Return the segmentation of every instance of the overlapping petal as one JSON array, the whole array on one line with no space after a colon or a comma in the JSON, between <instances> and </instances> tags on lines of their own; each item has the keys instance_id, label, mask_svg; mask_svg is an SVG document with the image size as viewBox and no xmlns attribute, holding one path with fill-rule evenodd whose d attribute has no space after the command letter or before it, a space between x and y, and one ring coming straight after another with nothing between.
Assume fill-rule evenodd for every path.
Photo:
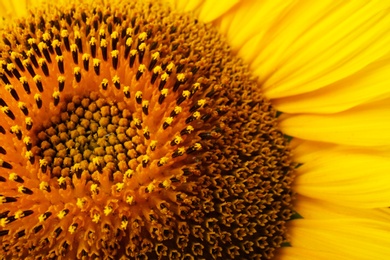
<instances>
[{"instance_id":1,"label":"overlapping petal","mask_svg":"<svg viewBox=\"0 0 390 260\"><path fill-rule=\"evenodd\" d=\"M338 256L332 259L340 259L343 257L347 259L387 259L390 254L390 249L389 245L390 237L390 224L387 222L361 218L350 218L348 219L330 219L312 220L304 219L294 221L294 226L290 229L291 235L291 242L292 246L291 251L296 251L296 253L301 253L307 250L311 250L318 253L313 255L314 258L305 258L308 259L318 259L316 256L320 257L323 252Z\"/></svg>"},{"instance_id":2,"label":"overlapping petal","mask_svg":"<svg viewBox=\"0 0 390 260\"><path fill-rule=\"evenodd\" d=\"M247 1L239 5L231 12L220 19L220 27L222 32L226 34L230 43L246 61L250 63L255 74L259 76L260 81L267 96L271 99L295 95L312 91L328 86L358 72L379 59L389 52L387 47L390 42L390 37L387 26L390 22L389 4L382 1L259 1L255 3Z\"/></svg>"},{"instance_id":3,"label":"overlapping petal","mask_svg":"<svg viewBox=\"0 0 390 260\"><path fill-rule=\"evenodd\" d=\"M283 116L280 125L284 132L289 135L307 140L333 143L338 144L360 146L377 146L390 145L390 99L385 99L379 101L373 102L350 109L346 111L335 114L324 115L314 114L288 115Z\"/></svg>"}]
</instances>

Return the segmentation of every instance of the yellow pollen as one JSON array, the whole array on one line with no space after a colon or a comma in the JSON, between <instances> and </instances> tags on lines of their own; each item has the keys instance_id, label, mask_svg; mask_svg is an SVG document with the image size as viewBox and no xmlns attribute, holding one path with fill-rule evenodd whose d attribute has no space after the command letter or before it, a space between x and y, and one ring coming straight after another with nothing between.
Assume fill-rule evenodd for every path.
<instances>
[{"instance_id":1,"label":"yellow pollen","mask_svg":"<svg viewBox=\"0 0 390 260\"><path fill-rule=\"evenodd\" d=\"M96 213L93 215L92 222L97 223L100 221L100 215Z\"/></svg>"},{"instance_id":2,"label":"yellow pollen","mask_svg":"<svg viewBox=\"0 0 390 260\"><path fill-rule=\"evenodd\" d=\"M118 50L115 50L111 51L111 56L115 58L117 58L119 54L119 51Z\"/></svg>"},{"instance_id":3,"label":"yellow pollen","mask_svg":"<svg viewBox=\"0 0 390 260\"><path fill-rule=\"evenodd\" d=\"M84 61L88 61L90 57L90 54L86 53L85 52L82 56L82 60Z\"/></svg>"},{"instance_id":4,"label":"yellow pollen","mask_svg":"<svg viewBox=\"0 0 390 260\"><path fill-rule=\"evenodd\" d=\"M185 80L185 74L183 73L179 73L177 76L178 81L180 82L184 82Z\"/></svg>"},{"instance_id":5,"label":"yellow pollen","mask_svg":"<svg viewBox=\"0 0 390 260\"><path fill-rule=\"evenodd\" d=\"M58 62L63 62L64 61L64 57L62 55L60 56L57 55L55 58L58 64Z\"/></svg>"},{"instance_id":6,"label":"yellow pollen","mask_svg":"<svg viewBox=\"0 0 390 260\"><path fill-rule=\"evenodd\" d=\"M107 47L108 45L107 41L104 39L103 38L100 42L100 46L103 47Z\"/></svg>"},{"instance_id":7,"label":"yellow pollen","mask_svg":"<svg viewBox=\"0 0 390 260\"><path fill-rule=\"evenodd\" d=\"M96 45L96 38L95 37L91 37L90 42L89 40L89 44L93 46L94 45Z\"/></svg>"},{"instance_id":8,"label":"yellow pollen","mask_svg":"<svg viewBox=\"0 0 390 260\"><path fill-rule=\"evenodd\" d=\"M16 181L18 177L19 176L15 173L10 173L9 176L9 180Z\"/></svg>"},{"instance_id":9,"label":"yellow pollen","mask_svg":"<svg viewBox=\"0 0 390 260\"><path fill-rule=\"evenodd\" d=\"M121 226L120 226L122 230L126 230L126 229L128 225L128 221L126 220L122 220L121 222Z\"/></svg>"},{"instance_id":10,"label":"yellow pollen","mask_svg":"<svg viewBox=\"0 0 390 260\"><path fill-rule=\"evenodd\" d=\"M26 125L32 125L33 123L33 121L31 117L26 117L25 120Z\"/></svg>"},{"instance_id":11,"label":"yellow pollen","mask_svg":"<svg viewBox=\"0 0 390 260\"><path fill-rule=\"evenodd\" d=\"M47 191L49 186L49 184L47 182L43 181L41 183L40 181L39 188L39 189L43 191Z\"/></svg>"},{"instance_id":12,"label":"yellow pollen","mask_svg":"<svg viewBox=\"0 0 390 260\"><path fill-rule=\"evenodd\" d=\"M68 230L70 234L74 234L75 233L77 228L75 227L77 226L72 225L70 226L69 226Z\"/></svg>"},{"instance_id":13,"label":"yellow pollen","mask_svg":"<svg viewBox=\"0 0 390 260\"><path fill-rule=\"evenodd\" d=\"M6 83L5 88L8 92L11 92L14 88L12 85L8 84L7 85Z\"/></svg>"},{"instance_id":14,"label":"yellow pollen","mask_svg":"<svg viewBox=\"0 0 390 260\"><path fill-rule=\"evenodd\" d=\"M33 79L35 83L40 82L41 82L41 78L42 79L40 75L35 75L33 78Z\"/></svg>"},{"instance_id":15,"label":"yellow pollen","mask_svg":"<svg viewBox=\"0 0 390 260\"><path fill-rule=\"evenodd\" d=\"M173 122L174 118L173 117L169 117L165 119L164 123L168 124L169 125Z\"/></svg>"},{"instance_id":16,"label":"yellow pollen","mask_svg":"<svg viewBox=\"0 0 390 260\"><path fill-rule=\"evenodd\" d=\"M169 63L167 67L167 71L171 72L175 67L174 63L172 62L170 63Z\"/></svg>"},{"instance_id":17,"label":"yellow pollen","mask_svg":"<svg viewBox=\"0 0 390 260\"><path fill-rule=\"evenodd\" d=\"M143 100L142 103L142 107L147 108L149 105L149 101L145 100Z\"/></svg>"},{"instance_id":18,"label":"yellow pollen","mask_svg":"<svg viewBox=\"0 0 390 260\"><path fill-rule=\"evenodd\" d=\"M183 142L183 138L180 136L176 136L175 135L174 142L176 145L182 143Z\"/></svg>"},{"instance_id":19,"label":"yellow pollen","mask_svg":"<svg viewBox=\"0 0 390 260\"><path fill-rule=\"evenodd\" d=\"M201 115L197 110L196 112L194 112L192 116L196 119L199 119Z\"/></svg>"},{"instance_id":20,"label":"yellow pollen","mask_svg":"<svg viewBox=\"0 0 390 260\"><path fill-rule=\"evenodd\" d=\"M28 44L32 45L36 43L36 39L32 38L29 38L27 42L28 42Z\"/></svg>"},{"instance_id":21,"label":"yellow pollen","mask_svg":"<svg viewBox=\"0 0 390 260\"><path fill-rule=\"evenodd\" d=\"M126 199L126 203L130 204L128 205L133 205L135 202L135 200L133 196L127 196Z\"/></svg>"},{"instance_id":22,"label":"yellow pollen","mask_svg":"<svg viewBox=\"0 0 390 260\"><path fill-rule=\"evenodd\" d=\"M81 68L79 67L74 67L73 71L75 75L77 75L81 73Z\"/></svg>"},{"instance_id":23,"label":"yellow pollen","mask_svg":"<svg viewBox=\"0 0 390 260\"><path fill-rule=\"evenodd\" d=\"M19 210L14 213L14 217L17 219L19 219L25 216L24 215L24 214L22 210Z\"/></svg>"},{"instance_id":24,"label":"yellow pollen","mask_svg":"<svg viewBox=\"0 0 390 260\"><path fill-rule=\"evenodd\" d=\"M147 192L153 192L155 188L155 185L152 183L151 183L147 186L146 190L147 188Z\"/></svg>"},{"instance_id":25,"label":"yellow pollen","mask_svg":"<svg viewBox=\"0 0 390 260\"><path fill-rule=\"evenodd\" d=\"M138 47L138 50L142 52L143 50L144 52L146 48L146 44L145 43L141 43Z\"/></svg>"},{"instance_id":26,"label":"yellow pollen","mask_svg":"<svg viewBox=\"0 0 390 260\"><path fill-rule=\"evenodd\" d=\"M180 147L179 149L178 147L178 153L179 155L183 155L185 152L185 148L184 147Z\"/></svg>"},{"instance_id":27,"label":"yellow pollen","mask_svg":"<svg viewBox=\"0 0 390 260\"><path fill-rule=\"evenodd\" d=\"M147 163L149 162L150 158L148 155L144 155L142 158L142 162L146 164Z\"/></svg>"},{"instance_id":28,"label":"yellow pollen","mask_svg":"<svg viewBox=\"0 0 390 260\"><path fill-rule=\"evenodd\" d=\"M162 89L161 91L161 95L165 97L167 96L169 91L167 90L169 89Z\"/></svg>"},{"instance_id":29,"label":"yellow pollen","mask_svg":"<svg viewBox=\"0 0 390 260\"><path fill-rule=\"evenodd\" d=\"M198 100L197 104L201 107L202 107L206 104L206 100L204 99L200 99L202 100Z\"/></svg>"},{"instance_id":30,"label":"yellow pollen","mask_svg":"<svg viewBox=\"0 0 390 260\"><path fill-rule=\"evenodd\" d=\"M65 210L61 210L57 215L57 216L60 220L64 218L66 215L67 214Z\"/></svg>"},{"instance_id":31,"label":"yellow pollen","mask_svg":"<svg viewBox=\"0 0 390 260\"><path fill-rule=\"evenodd\" d=\"M66 177L65 179L62 175L59 179L58 177L58 181L57 179L59 185L62 185L66 183Z\"/></svg>"},{"instance_id":32,"label":"yellow pollen","mask_svg":"<svg viewBox=\"0 0 390 260\"><path fill-rule=\"evenodd\" d=\"M147 37L147 33L145 32L143 32L139 34L138 39L142 41L145 41Z\"/></svg>"},{"instance_id":33,"label":"yellow pollen","mask_svg":"<svg viewBox=\"0 0 390 260\"><path fill-rule=\"evenodd\" d=\"M128 169L125 173L125 177L127 178L131 178L134 174L134 170L130 169Z\"/></svg>"},{"instance_id":34,"label":"yellow pollen","mask_svg":"<svg viewBox=\"0 0 390 260\"><path fill-rule=\"evenodd\" d=\"M43 58L41 58L38 60L38 64L41 66L47 61Z\"/></svg>"},{"instance_id":35,"label":"yellow pollen","mask_svg":"<svg viewBox=\"0 0 390 260\"><path fill-rule=\"evenodd\" d=\"M116 191L119 192L123 190L125 184L123 183L116 183Z\"/></svg>"},{"instance_id":36,"label":"yellow pollen","mask_svg":"<svg viewBox=\"0 0 390 260\"><path fill-rule=\"evenodd\" d=\"M116 75L112 78L112 82L115 83L120 83L120 79L118 75Z\"/></svg>"},{"instance_id":37,"label":"yellow pollen","mask_svg":"<svg viewBox=\"0 0 390 260\"><path fill-rule=\"evenodd\" d=\"M200 150L202 147L203 146L199 143L195 143L194 147L196 151L197 150Z\"/></svg>"},{"instance_id":38,"label":"yellow pollen","mask_svg":"<svg viewBox=\"0 0 390 260\"><path fill-rule=\"evenodd\" d=\"M42 42L41 41L38 45L38 47L40 50L47 49L47 47L48 47L46 43Z\"/></svg>"},{"instance_id":39,"label":"yellow pollen","mask_svg":"<svg viewBox=\"0 0 390 260\"><path fill-rule=\"evenodd\" d=\"M23 109L27 108L26 107L26 103L22 102L18 102L18 108Z\"/></svg>"},{"instance_id":40,"label":"yellow pollen","mask_svg":"<svg viewBox=\"0 0 390 260\"><path fill-rule=\"evenodd\" d=\"M20 133L21 131L21 127L17 125L13 125L15 126L11 126L11 131L16 134Z\"/></svg>"},{"instance_id":41,"label":"yellow pollen","mask_svg":"<svg viewBox=\"0 0 390 260\"><path fill-rule=\"evenodd\" d=\"M93 65L94 67L98 67L100 65L101 61L99 59L95 58L93 60Z\"/></svg>"},{"instance_id":42,"label":"yellow pollen","mask_svg":"<svg viewBox=\"0 0 390 260\"><path fill-rule=\"evenodd\" d=\"M90 188L91 192L96 194L97 193L99 189L98 184L94 183L95 184L92 184Z\"/></svg>"},{"instance_id":43,"label":"yellow pollen","mask_svg":"<svg viewBox=\"0 0 390 260\"><path fill-rule=\"evenodd\" d=\"M153 68L153 73L156 74L161 74L162 70L163 71L161 67L162 66L157 66Z\"/></svg>"},{"instance_id":44,"label":"yellow pollen","mask_svg":"<svg viewBox=\"0 0 390 260\"><path fill-rule=\"evenodd\" d=\"M161 75L161 80L166 81L168 80L169 76L169 74L165 72Z\"/></svg>"},{"instance_id":45,"label":"yellow pollen","mask_svg":"<svg viewBox=\"0 0 390 260\"><path fill-rule=\"evenodd\" d=\"M156 53L153 53L151 57L152 57L153 60L158 60L160 57L160 53L158 52L154 52Z\"/></svg>"},{"instance_id":46,"label":"yellow pollen","mask_svg":"<svg viewBox=\"0 0 390 260\"><path fill-rule=\"evenodd\" d=\"M53 96L52 94L53 98L57 98L60 97L60 92L58 91L53 92Z\"/></svg>"},{"instance_id":47,"label":"yellow pollen","mask_svg":"<svg viewBox=\"0 0 390 260\"><path fill-rule=\"evenodd\" d=\"M175 114L178 114L182 112L182 108L179 106L175 106L174 110Z\"/></svg>"},{"instance_id":48,"label":"yellow pollen","mask_svg":"<svg viewBox=\"0 0 390 260\"><path fill-rule=\"evenodd\" d=\"M62 83L65 82L65 77L64 76L60 76L57 78L58 82Z\"/></svg>"},{"instance_id":49,"label":"yellow pollen","mask_svg":"<svg viewBox=\"0 0 390 260\"><path fill-rule=\"evenodd\" d=\"M130 92L130 86L124 86L123 91L125 94L129 94Z\"/></svg>"},{"instance_id":50,"label":"yellow pollen","mask_svg":"<svg viewBox=\"0 0 390 260\"><path fill-rule=\"evenodd\" d=\"M129 37L126 41L126 46L130 46L129 47L131 46L133 42L131 37Z\"/></svg>"},{"instance_id":51,"label":"yellow pollen","mask_svg":"<svg viewBox=\"0 0 390 260\"><path fill-rule=\"evenodd\" d=\"M1 111L4 113L8 113L10 111L8 107L6 106L5 106L1 108Z\"/></svg>"},{"instance_id":52,"label":"yellow pollen","mask_svg":"<svg viewBox=\"0 0 390 260\"><path fill-rule=\"evenodd\" d=\"M167 157L162 157L159 161L160 164L163 165L164 165L168 162L169 158Z\"/></svg>"},{"instance_id":53,"label":"yellow pollen","mask_svg":"<svg viewBox=\"0 0 390 260\"><path fill-rule=\"evenodd\" d=\"M77 198L77 202L76 203L77 207L80 207L78 208L83 209L84 208L85 200L84 198Z\"/></svg>"},{"instance_id":54,"label":"yellow pollen","mask_svg":"<svg viewBox=\"0 0 390 260\"><path fill-rule=\"evenodd\" d=\"M134 49L130 51L130 55L133 56L137 55L138 51Z\"/></svg>"},{"instance_id":55,"label":"yellow pollen","mask_svg":"<svg viewBox=\"0 0 390 260\"><path fill-rule=\"evenodd\" d=\"M26 151L25 156L25 158L30 159L34 156L32 151Z\"/></svg>"},{"instance_id":56,"label":"yellow pollen","mask_svg":"<svg viewBox=\"0 0 390 260\"><path fill-rule=\"evenodd\" d=\"M145 65L144 64L140 64L138 68L138 71L142 73L146 71L147 69Z\"/></svg>"},{"instance_id":57,"label":"yellow pollen","mask_svg":"<svg viewBox=\"0 0 390 260\"><path fill-rule=\"evenodd\" d=\"M5 227L6 225L7 223L8 225L9 221L7 218L1 218L0 221L0 225L1 227Z\"/></svg>"},{"instance_id":58,"label":"yellow pollen","mask_svg":"<svg viewBox=\"0 0 390 260\"><path fill-rule=\"evenodd\" d=\"M24 193L25 189L26 188L22 185L20 186L18 186L18 192L20 193Z\"/></svg>"},{"instance_id":59,"label":"yellow pollen","mask_svg":"<svg viewBox=\"0 0 390 260\"><path fill-rule=\"evenodd\" d=\"M158 142L156 141L158 140L152 140L150 143L150 148L151 146L152 150L156 148Z\"/></svg>"},{"instance_id":60,"label":"yellow pollen","mask_svg":"<svg viewBox=\"0 0 390 260\"><path fill-rule=\"evenodd\" d=\"M162 185L166 188L170 188L171 184L171 181L167 179L163 181Z\"/></svg>"},{"instance_id":61,"label":"yellow pollen","mask_svg":"<svg viewBox=\"0 0 390 260\"><path fill-rule=\"evenodd\" d=\"M61 42L58 40L56 39L52 41L52 47L56 48L54 47L60 47L61 46Z\"/></svg>"},{"instance_id":62,"label":"yellow pollen","mask_svg":"<svg viewBox=\"0 0 390 260\"><path fill-rule=\"evenodd\" d=\"M110 206L106 206L104 209L104 213L107 217L111 212L112 214L113 208Z\"/></svg>"},{"instance_id":63,"label":"yellow pollen","mask_svg":"<svg viewBox=\"0 0 390 260\"><path fill-rule=\"evenodd\" d=\"M45 159L40 159L39 162L40 167L47 166L48 164L47 160Z\"/></svg>"},{"instance_id":64,"label":"yellow pollen","mask_svg":"<svg viewBox=\"0 0 390 260\"><path fill-rule=\"evenodd\" d=\"M36 93L34 96L34 100L39 101L41 100L41 94Z\"/></svg>"},{"instance_id":65,"label":"yellow pollen","mask_svg":"<svg viewBox=\"0 0 390 260\"><path fill-rule=\"evenodd\" d=\"M183 97L188 98L190 96L191 92L187 90L183 91L182 95Z\"/></svg>"},{"instance_id":66,"label":"yellow pollen","mask_svg":"<svg viewBox=\"0 0 390 260\"><path fill-rule=\"evenodd\" d=\"M38 218L38 219L40 223L44 222L46 218L44 214L41 214Z\"/></svg>"},{"instance_id":67,"label":"yellow pollen","mask_svg":"<svg viewBox=\"0 0 390 260\"><path fill-rule=\"evenodd\" d=\"M67 30L62 30L61 33L61 37L64 37L62 38L67 37L69 36L69 34Z\"/></svg>"},{"instance_id":68,"label":"yellow pollen","mask_svg":"<svg viewBox=\"0 0 390 260\"><path fill-rule=\"evenodd\" d=\"M70 50L73 52L75 52L79 49L78 48L76 44L71 44L70 46Z\"/></svg>"},{"instance_id":69,"label":"yellow pollen","mask_svg":"<svg viewBox=\"0 0 390 260\"><path fill-rule=\"evenodd\" d=\"M2 195L0 195L0 204L6 203L6 197Z\"/></svg>"},{"instance_id":70,"label":"yellow pollen","mask_svg":"<svg viewBox=\"0 0 390 260\"><path fill-rule=\"evenodd\" d=\"M27 83L28 82L27 77L23 76L21 77L19 78L21 79L19 79L22 84Z\"/></svg>"},{"instance_id":71,"label":"yellow pollen","mask_svg":"<svg viewBox=\"0 0 390 260\"><path fill-rule=\"evenodd\" d=\"M117 31L113 31L110 36L112 39L117 39L119 35Z\"/></svg>"}]
</instances>

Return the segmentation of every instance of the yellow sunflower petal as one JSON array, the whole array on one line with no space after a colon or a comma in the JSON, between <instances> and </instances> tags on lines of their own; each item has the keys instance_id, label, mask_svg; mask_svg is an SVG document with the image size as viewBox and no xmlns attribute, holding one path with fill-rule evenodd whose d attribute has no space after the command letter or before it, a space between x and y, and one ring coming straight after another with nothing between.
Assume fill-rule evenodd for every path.
<instances>
[{"instance_id":1,"label":"yellow sunflower petal","mask_svg":"<svg viewBox=\"0 0 390 260\"><path fill-rule=\"evenodd\" d=\"M19 17L27 14L27 10L31 5L31 0L23 0L19 1L0 1L0 16L7 18L14 17Z\"/></svg>"},{"instance_id":2,"label":"yellow sunflower petal","mask_svg":"<svg viewBox=\"0 0 390 260\"><path fill-rule=\"evenodd\" d=\"M377 146L390 145L390 99L383 100L360 106L351 109L340 113L329 115L314 115L306 114L293 116L285 115L281 117L280 125L284 132L289 135L307 140L319 141L342 144L360 146Z\"/></svg>"},{"instance_id":3,"label":"yellow sunflower petal","mask_svg":"<svg viewBox=\"0 0 390 260\"><path fill-rule=\"evenodd\" d=\"M355 208L346 206L342 206L322 200L310 198L302 195L297 195L296 199L296 203L293 208L305 219L325 219L348 218L360 218L373 219L378 221L389 222L390 218L390 208L379 208L367 209Z\"/></svg>"},{"instance_id":4,"label":"yellow sunflower petal","mask_svg":"<svg viewBox=\"0 0 390 260\"><path fill-rule=\"evenodd\" d=\"M193 1L194 0L186 2L187 1L177 1L176 7L180 10L186 11L197 10L199 19L206 23L214 20L218 18L229 10L241 0L229 0L223 1L209 0L205 0L201 1L197 0Z\"/></svg>"},{"instance_id":5,"label":"yellow sunflower petal","mask_svg":"<svg viewBox=\"0 0 390 260\"><path fill-rule=\"evenodd\" d=\"M177 10L180 10L186 12L191 11L197 8L204 0L194 0L186 1L174 0L170 0L173 5L174 5Z\"/></svg>"},{"instance_id":6,"label":"yellow sunflower petal","mask_svg":"<svg viewBox=\"0 0 390 260\"><path fill-rule=\"evenodd\" d=\"M321 252L326 251L348 259L387 259L390 254L390 249L389 245L390 237L390 224L385 222L363 219L345 219L323 220L306 220L297 220L292 223L291 234L291 238L292 250L298 250L302 248L313 250ZM329 259L340 259L338 257ZM301 258L304 259L312 259L310 258Z\"/></svg>"},{"instance_id":7,"label":"yellow sunflower petal","mask_svg":"<svg viewBox=\"0 0 390 260\"><path fill-rule=\"evenodd\" d=\"M351 260L338 254L326 252L319 250L312 250L303 248L299 248L294 246L295 247L286 247L279 250L279 253L275 259L276 260L300 260L305 259L326 260L333 259L342 260Z\"/></svg>"},{"instance_id":8,"label":"yellow sunflower petal","mask_svg":"<svg viewBox=\"0 0 390 260\"><path fill-rule=\"evenodd\" d=\"M390 22L389 4L382 1L296 1L292 3L285 1L262 1L256 4L247 2L240 4L239 8L221 20L221 30L227 35L229 42L247 62L251 63L252 68L262 83L267 96L271 98L279 98L309 92L321 88L345 78L357 72L387 53L390 42L390 35L387 26ZM246 36L238 37L239 32Z\"/></svg>"},{"instance_id":9,"label":"yellow sunflower petal","mask_svg":"<svg viewBox=\"0 0 390 260\"><path fill-rule=\"evenodd\" d=\"M219 1L218 2L212 1L213 0L209 1L206 0L204 6L203 4L202 10L199 15L199 18L205 22L210 22L218 18L223 14L225 13L231 8L239 2L241 1L239 0Z\"/></svg>"},{"instance_id":10,"label":"yellow sunflower petal","mask_svg":"<svg viewBox=\"0 0 390 260\"><path fill-rule=\"evenodd\" d=\"M325 149L321 151L321 156L304 164L297 169L297 175L294 188L297 193L313 198L351 207L367 208L386 207L390 206L390 178L388 175L390 168L390 160L387 152L379 152L373 153L368 149L358 149Z\"/></svg>"},{"instance_id":11,"label":"yellow sunflower petal","mask_svg":"<svg viewBox=\"0 0 390 260\"><path fill-rule=\"evenodd\" d=\"M373 100L374 99L383 99L390 96L390 88L388 87L390 83L390 59L384 59L374 63L360 71L350 76L336 82L316 91L303 94L274 100L274 105L278 110L289 113L334 113L341 112L356 106Z\"/></svg>"}]
</instances>

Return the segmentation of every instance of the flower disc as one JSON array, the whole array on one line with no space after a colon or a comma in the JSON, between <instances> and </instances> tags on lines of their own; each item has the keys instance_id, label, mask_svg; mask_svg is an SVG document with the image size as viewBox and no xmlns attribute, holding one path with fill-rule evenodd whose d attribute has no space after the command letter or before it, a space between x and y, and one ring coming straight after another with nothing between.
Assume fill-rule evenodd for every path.
<instances>
[{"instance_id":1,"label":"flower disc","mask_svg":"<svg viewBox=\"0 0 390 260\"><path fill-rule=\"evenodd\" d=\"M269 259L286 239L286 222L291 216L291 187L293 163L283 135L277 128L276 112L262 95L256 82L244 64L232 54L227 44L211 25L198 22L193 15L176 13L163 3L142 1L117 1L109 4L76 4L39 9L28 18L8 25L2 32L0 78L0 103L2 114L0 120L0 254L7 259L123 259Z\"/></svg>"}]
</instances>

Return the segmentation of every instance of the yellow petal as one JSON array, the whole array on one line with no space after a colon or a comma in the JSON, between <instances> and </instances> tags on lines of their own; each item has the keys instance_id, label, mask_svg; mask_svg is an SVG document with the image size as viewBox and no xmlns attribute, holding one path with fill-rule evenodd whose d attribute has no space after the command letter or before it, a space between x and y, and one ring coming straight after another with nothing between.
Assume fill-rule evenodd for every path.
<instances>
[{"instance_id":1,"label":"yellow petal","mask_svg":"<svg viewBox=\"0 0 390 260\"><path fill-rule=\"evenodd\" d=\"M369 219L386 222L390 222L390 208L377 208L367 209L355 208L347 206L343 206L332 203L322 200L310 198L302 195L297 195L295 202L294 209L297 212L305 219L323 219L352 218L362 218Z\"/></svg>"},{"instance_id":2,"label":"yellow petal","mask_svg":"<svg viewBox=\"0 0 390 260\"><path fill-rule=\"evenodd\" d=\"M350 260L350 259L339 255L334 253L325 252L321 250L312 250L304 248L302 248L294 246L295 247L286 247L279 249L277 256L276 255L275 260L301 260L305 259L326 260L332 259L343 260Z\"/></svg>"},{"instance_id":3,"label":"yellow petal","mask_svg":"<svg viewBox=\"0 0 390 260\"><path fill-rule=\"evenodd\" d=\"M308 197L326 201L333 203L350 207L365 208L390 207L390 177L388 174L390 167L389 153L365 149L350 149L335 148L331 149L324 149L318 153L322 156L307 162L297 169L297 175L294 186L294 190L298 193Z\"/></svg>"},{"instance_id":4,"label":"yellow petal","mask_svg":"<svg viewBox=\"0 0 390 260\"><path fill-rule=\"evenodd\" d=\"M204 0L192 0L186 1L176 0L172 0L170 1L174 3L173 4L176 10L179 10L184 12L188 12L193 10L197 8L203 1Z\"/></svg>"},{"instance_id":5,"label":"yellow petal","mask_svg":"<svg viewBox=\"0 0 390 260\"><path fill-rule=\"evenodd\" d=\"M379 59L387 53L390 42L390 35L387 28L390 23L389 3L382 1L329 1L259 1L259 3L245 2L221 20L221 31L226 34L229 42L247 62L251 63L251 67L263 85L266 95L270 98L279 98L309 92L329 85L353 74Z\"/></svg>"},{"instance_id":6,"label":"yellow petal","mask_svg":"<svg viewBox=\"0 0 390 260\"><path fill-rule=\"evenodd\" d=\"M240 1L241 0L227 0L223 1L209 0L205 0L201 7L199 14L199 19L203 21L204 22L210 22L218 18L222 15L224 14Z\"/></svg>"},{"instance_id":7,"label":"yellow petal","mask_svg":"<svg viewBox=\"0 0 390 260\"><path fill-rule=\"evenodd\" d=\"M388 87L390 84L390 59L383 59L383 60L376 62L356 73L316 91L294 96L272 100L274 105L279 110L288 113L334 113L341 112L361 104L369 102L376 99L382 99L390 97L390 88Z\"/></svg>"},{"instance_id":8,"label":"yellow petal","mask_svg":"<svg viewBox=\"0 0 390 260\"><path fill-rule=\"evenodd\" d=\"M390 237L390 224L385 222L363 219L352 219L316 220L305 220L305 219L293 221L290 229L291 237L291 243L293 247L302 248L321 252L324 251L349 259L387 259L390 254L390 249L389 245ZM338 257L329 259L340 259ZM307 258L310 259L317 259L315 258Z\"/></svg>"},{"instance_id":9,"label":"yellow petal","mask_svg":"<svg viewBox=\"0 0 390 260\"><path fill-rule=\"evenodd\" d=\"M356 107L340 113L329 115L312 115L308 114L298 115L283 115L281 118L280 126L285 134L307 140L317 141L349 145L370 146L375 146L390 145L390 99L374 102L369 104Z\"/></svg>"}]
</instances>

